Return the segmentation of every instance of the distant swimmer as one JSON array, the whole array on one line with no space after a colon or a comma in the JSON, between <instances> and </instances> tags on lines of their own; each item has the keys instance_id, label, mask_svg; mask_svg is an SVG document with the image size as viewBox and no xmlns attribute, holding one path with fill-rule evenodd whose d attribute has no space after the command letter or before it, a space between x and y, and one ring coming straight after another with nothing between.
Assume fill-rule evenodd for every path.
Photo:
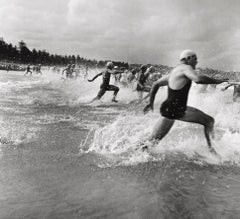
<instances>
[{"instance_id":1,"label":"distant swimmer","mask_svg":"<svg viewBox=\"0 0 240 219\"><path fill-rule=\"evenodd\" d=\"M207 142L210 151L216 153L211 144L210 134L213 138L214 118L206 114L198 109L193 107L187 106L187 102L189 91L191 87L192 81L198 84L218 84L229 81L226 79L217 79L211 78L201 73L197 73L195 70L197 63L197 56L195 52L191 50L184 50L180 55L180 63L172 70L170 74L164 76L153 84L150 93L150 101L148 105L143 109L146 114L150 109L153 110L155 96L160 86L168 86L168 95L166 100L162 104L160 108L160 112L163 118L158 121L154 130L152 134L151 139L160 140L165 137L170 130L176 120L200 124L204 126L204 132ZM142 149L147 149L146 147Z\"/></svg>"},{"instance_id":2,"label":"distant swimmer","mask_svg":"<svg viewBox=\"0 0 240 219\"><path fill-rule=\"evenodd\" d=\"M6 66L6 70L8 73L11 69L11 65L10 64Z\"/></svg>"},{"instance_id":3,"label":"distant swimmer","mask_svg":"<svg viewBox=\"0 0 240 219\"><path fill-rule=\"evenodd\" d=\"M41 64L39 64L36 68L36 74L41 74L42 76L41 68Z\"/></svg>"},{"instance_id":4,"label":"distant swimmer","mask_svg":"<svg viewBox=\"0 0 240 219\"><path fill-rule=\"evenodd\" d=\"M132 69L131 67L130 72L127 79L129 84L135 81L136 79L137 70L133 68Z\"/></svg>"},{"instance_id":5,"label":"distant swimmer","mask_svg":"<svg viewBox=\"0 0 240 219\"><path fill-rule=\"evenodd\" d=\"M76 71L75 66L76 68L75 64L72 64L71 67L71 77L73 78L74 77L73 72L75 75L75 79L76 77Z\"/></svg>"},{"instance_id":6,"label":"distant swimmer","mask_svg":"<svg viewBox=\"0 0 240 219\"><path fill-rule=\"evenodd\" d=\"M85 78L89 77L88 76L88 72L89 68L90 67L86 66L84 77Z\"/></svg>"},{"instance_id":7,"label":"distant swimmer","mask_svg":"<svg viewBox=\"0 0 240 219\"><path fill-rule=\"evenodd\" d=\"M123 71L122 75L121 73L120 83L122 86L127 87L128 86L128 82L129 70L127 69L122 69Z\"/></svg>"},{"instance_id":8,"label":"distant swimmer","mask_svg":"<svg viewBox=\"0 0 240 219\"><path fill-rule=\"evenodd\" d=\"M29 73L31 76L32 74L31 67L29 63L27 66L26 73L23 75L27 75Z\"/></svg>"},{"instance_id":9,"label":"distant swimmer","mask_svg":"<svg viewBox=\"0 0 240 219\"><path fill-rule=\"evenodd\" d=\"M121 72L120 74L114 74L114 78L115 82L114 84L119 84L122 76ZM112 69L117 70L118 68L118 66L114 66L114 68Z\"/></svg>"},{"instance_id":10,"label":"distant swimmer","mask_svg":"<svg viewBox=\"0 0 240 219\"><path fill-rule=\"evenodd\" d=\"M143 99L143 92L145 92L149 93L151 88L150 86L147 86L147 81L150 75L154 70L154 68L152 66L148 68L147 67L146 65L142 65L140 68L140 70L137 81L136 91L138 92L140 102ZM145 100L149 95L150 94L146 94L148 95L144 97Z\"/></svg>"},{"instance_id":11,"label":"distant swimmer","mask_svg":"<svg viewBox=\"0 0 240 219\"><path fill-rule=\"evenodd\" d=\"M107 91L114 91L113 98L112 97L112 102L118 102L116 99L116 97L119 91L119 88L116 86L108 84L110 83L110 79L111 75L121 74L123 72L118 70L114 69L114 65L112 62L108 62L106 65L106 69L102 72L93 77L93 78L87 81L91 82L94 81L96 78L102 75L102 78L103 80L100 86L100 90L97 95L92 101L93 103L93 101L101 99L101 98L105 93Z\"/></svg>"},{"instance_id":12,"label":"distant swimmer","mask_svg":"<svg viewBox=\"0 0 240 219\"><path fill-rule=\"evenodd\" d=\"M63 76L64 72L66 72L66 78L72 78L73 74L73 72L71 64L67 64L69 65L64 69L63 68L62 74Z\"/></svg>"}]
</instances>

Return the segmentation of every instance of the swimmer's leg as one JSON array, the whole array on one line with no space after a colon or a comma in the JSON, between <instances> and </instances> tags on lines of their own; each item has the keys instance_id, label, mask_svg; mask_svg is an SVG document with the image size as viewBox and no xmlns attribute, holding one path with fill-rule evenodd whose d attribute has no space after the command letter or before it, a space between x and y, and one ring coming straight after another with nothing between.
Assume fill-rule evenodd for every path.
<instances>
[{"instance_id":1,"label":"swimmer's leg","mask_svg":"<svg viewBox=\"0 0 240 219\"><path fill-rule=\"evenodd\" d=\"M149 92L142 100L147 100L145 99L149 98L150 94Z\"/></svg>"},{"instance_id":2,"label":"swimmer's leg","mask_svg":"<svg viewBox=\"0 0 240 219\"><path fill-rule=\"evenodd\" d=\"M152 141L156 142L159 141L165 137L170 130L173 125L175 120L169 119L164 117L159 119L155 126L152 134L149 140ZM143 146L142 149L144 151L148 149L148 146Z\"/></svg>"},{"instance_id":3,"label":"swimmer's leg","mask_svg":"<svg viewBox=\"0 0 240 219\"><path fill-rule=\"evenodd\" d=\"M214 149L212 147L210 136L210 134L212 138L214 137L213 133L214 125L214 119L210 116L199 110L193 107L187 107L187 109L184 116L178 120L189 122L196 123L200 124L204 126L204 131L205 137L207 141L208 146L211 152L215 152L216 153Z\"/></svg>"},{"instance_id":4,"label":"swimmer's leg","mask_svg":"<svg viewBox=\"0 0 240 219\"><path fill-rule=\"evenodd\" d=\"M176 120L169 119L164 117L159 119L155 126L152 134L150 140L160 140L165 137L168 132L169 132L175 121Z\"/></svg>"},{"instance_id":5,"label":"swimmer's leg","mask_svg":"<svg viewBox=\"0 0 240 219\"><path fill-rule=\"evenodd\" d=\"M109 85L107 89L109 91L114 91L113 95L112 102L118 102L116 99L116 97L119 91L119 88L118 87L113 85Z\"/></svg>"},{"instance_id":6,"label":"swimmer's leg","mask_svg":"<svg viewBox=\"0 0 240 219\"><path fill-rule=\"evenodd\" d=\"M103 95L105 94L106 90L107 89L100 88L100 90L95 98L94 97L90 103L94 102L96 100L100 100Z\"/></svg>"},{"instance_id":7,"label":"swimmer's leg","mask_svg":"<svg viewBox=\"0 0 240 219\"><path fill-rule=\"evenodd\" d=\"M144 87L141 91L138 92L142 92L140 93L142 94L138 93L142 96L139 96L139 103L143 102L142 101L147 99L150 95L150 89L152 88L148 87ZM144 98L143 96L143 92L147 92L148 93Z\"/></svg>"}]
</instances>

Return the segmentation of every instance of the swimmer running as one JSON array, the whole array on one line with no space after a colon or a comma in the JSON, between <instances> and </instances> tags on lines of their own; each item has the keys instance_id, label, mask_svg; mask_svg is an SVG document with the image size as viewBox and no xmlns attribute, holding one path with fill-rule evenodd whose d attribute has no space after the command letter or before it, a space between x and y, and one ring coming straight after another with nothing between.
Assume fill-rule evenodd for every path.
<instances>
[{"instance_id":1,"label":"swimmer running","mask_svg":"<svg viewBox=\"0 0 240 219\"><path fill-rule=\"evenodd\" d=\"M106 65L106 69L102 72L98 74L91 79L87 80L90 82L94 81L96 78L102 75L103 76L102 78L103 80L101 85L100 86L100 90L97 95L91 102L101 99L101 98L105 93L107 91L114 91L113 98L112 97L112 102L119 102L116 99L116 97L119 91L119 88L116 86L108 84L110 83L110 80L111 74L120 74L124 72L122 71L114 70L114 64L112 62L108 62Z\"/></svg>"},{"instance_id":2,"label":"swimmer running","mask_svg":"<svg viewBox=\"0 0 240 219\"><path fill-rule=\"evenodd\" d=\"M211 142L210 135L213 137L214 118L210 116L196 108L187 106L187 102L188 96L192 81L198 84L218 84L229 81L226 79L217 79L211 78L201 73L197 73L195 70L197 63L197 56L195 52L191 50L184 50L180 55L180 62L171 72L171 73L163 77L154 83L151 89L150 94L150 100L148 105L143 109L146 114L150 109L153 110L155 96L160 86L168 86L168 95L167 99L163 102L160 108L160 112L163 118L158 121L154 130L151 137L151 140L160 140L165 137L170 130L176 120L200 124L204 126L204 132L208 147L210 151L216 154L216 152L212 146ZM148 148L144 147L143 150Z\"/></svg>"},{"instance_id":3,"label":"swimmer running","mask_svg":"<svg viewBox=\"0 0 240 219\"><path fill-rule=\"evenodd\" d=\"M148 69L146 65L141 65L139 75L137 81L137 85L136 89L138 93L139 98L139 102L148 98L150 94L149 94L151 87L146 85L148 81L148 79L151 73L152 73L156 70L152 67L154 66L150 66ZM147 94L143 99L143 92L147 92Z\"/></svg>"},{"instance_id":4,"label":"swimmer running","mask_svg":"<svg viewBox=\"0 0 240 219\"><path fill-rule=\"evenodd\" d=\"M27 65L26 73L23 75L27 75L29 72L32 77L32 73L30 64Z\"/></svg>"}]
</instances>

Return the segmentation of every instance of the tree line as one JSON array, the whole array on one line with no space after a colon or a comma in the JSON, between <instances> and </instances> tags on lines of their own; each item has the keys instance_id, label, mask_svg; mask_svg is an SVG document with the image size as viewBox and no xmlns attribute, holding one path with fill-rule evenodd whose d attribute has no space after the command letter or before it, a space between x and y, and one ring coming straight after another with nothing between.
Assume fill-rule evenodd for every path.
<instances>
[{"instance_id":1,"label":"tree line","mask_svg":"<svg viewBox=\"0 0 240 219\"><path fill-rule=\"evenodd\" d=\"M36 50L35 48L31 50L27 47L26 43L23 40L18 43L18 46L6 43L3 38L0 38L0 61L12 62L15 63L30 64L37 65L35 64L52 65L62 65L73 64L84 65L90 67L104 67L107 61L98 61L94 59L90 60L79 56L80 55L74 56L76 55L65 55L51 54L45 50ZM114 61L114 64L123 67L128 67L128 63Z\"/></svg>"}]
</instances>

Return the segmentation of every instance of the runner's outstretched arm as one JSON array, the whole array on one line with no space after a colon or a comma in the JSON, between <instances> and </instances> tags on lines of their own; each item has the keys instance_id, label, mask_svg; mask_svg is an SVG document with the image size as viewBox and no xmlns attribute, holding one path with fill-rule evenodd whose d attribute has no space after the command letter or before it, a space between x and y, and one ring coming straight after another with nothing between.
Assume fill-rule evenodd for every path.
<instances>
[{"instance_id":1,"label":"runner's outstretched arm","mask_svg":"<svg viewBox=\"0 0 240 219\"><path fill-rule=\"evenodd\" d=\"M234 86L239 86L240 84L240 82L236 81L228 81L228 85L223 88L222 87L222 91L224 91L228 89L229 87Z\"/></svg>"},{"instance_id":2,"label":"runner's outstretched arm","mask_svg":"<svg viewBox=\"0 0 240 219\"><path fill-rule=\"evenodd\" d=\"M229 84L234 85L240 85L240 82L236 81L228 81Z\"/></svg>"},{"instance_id":3,"label":"runner's outstretched arm","mask_svg":"<svg viewBox=\"0 0 240 219\"><path fill-rule=\"evenodd\" d=\"M229 84L223 88L222 87L222 91L224 91L228 89L230 87L235 85L233 84Z\"/></svg>"},{"instance_id":4,"label":"runner's outstretched arm","mask_svg":"<svg viewBox=\"0 0 240 219\"><path fill-rule=\"evenodd\" d=\"M102 75L102 72L96 75L91 79L88 79L89 82L92 82L93 81L98 77Z\"/></svg>"},{"instance_id":5,"label":"runner's outstretched arm","mask_svg":"<svg viewBox=\"0 0 240 219\"><path fill-rule=\"evenodd\" d=\"M201 75L199 79L200 80L195 83L200 84L219 84L224 82L228 82L229 79L219 79L209 78L208 76L202 75Z\"/></svg>"},{"instance_id":6,"label":"runner's outstretched arm","mask_svg":"<svg viewBox=\"0 0 240 219\"><path fill-rule=\"evenodd\" d=\"M169 75L167 75L161 78L157 81L155 82L151 88L150 93L150 101L148 105L147 104L143 110L144 113L147 113L150 109L153 110L154 106L154 102L156 94L159 88L160 87L169 85L168 84Z\"/></svg>"},{"instance_id":7,"label":"runner's outstretched arm","mask_svg":"<svg viewBox=\"0 0 240 219\"><path fill-rule=\"evenodd\" d=\"M197 73L197 72L193 70L191 66L188 66L186 69L185 73L184 73L186 77L198 84L219 84L224 82L228 82L230 80L227 78L221 79L217 79L209 77L208 76L201 73Z\"/></svg>"},{"instance_id":8,"label":"runner's outstretched arm","mask_svg":"<svg viewBox=\"0 0 240 219\"><path fill-rule=\"evenodd\" d=\"M125 72L123 71L116 70L113 72L109 72L112 74L120 74Z\"/></svg>"}]
</instances>

